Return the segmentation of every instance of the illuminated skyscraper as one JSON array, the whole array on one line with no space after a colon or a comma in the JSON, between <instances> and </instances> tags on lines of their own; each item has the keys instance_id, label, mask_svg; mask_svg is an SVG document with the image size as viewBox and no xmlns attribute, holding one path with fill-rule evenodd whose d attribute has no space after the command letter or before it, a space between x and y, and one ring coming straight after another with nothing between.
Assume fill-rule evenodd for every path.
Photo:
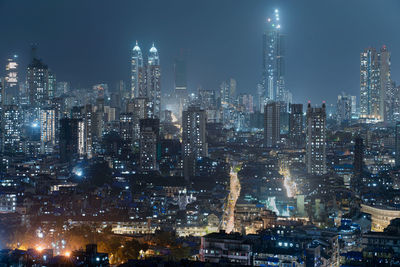
<instances>
[{"instance_id":1,"label":"illuminated skyscraper","mask_svg":"<svg viewBox=\"0 0 400 267\"><path fill-rule=\"evenodd\" d=\"M134 139L134 124L133 113L121 113L120 116L120 125L119 123L120 129L120 134L121 138L129 144L133 144L132 143Z\"/></svg>"},{"instance_id":2,"label":"illuminated skyscraper","mask_svg":"<svg viewBox=\"0 0 400 267\"><path fill-rule=\"evenodd\" d=\"M201 109L197 107L189 107L187 111L183 111L182 118L182 147L183 161L184 175L185 179L189 179L190 177L195 175L195 170L197 159L207 156L208 152L206 137L206 111Z\"/></svg>"},{"instance_id":3,"label":"illuminated skyscraper","mask_svg":"<svg viewBox=\"0 0 400 267\"><path fill-rule=\"evenodd\" d=\"M304 147L303 123L303 104L292 104L290 105L289 126L289 138L292 146L296 148L300 148Z\"/></svg>"},{"instance_id":4,"label":"illuminated skyscraper","mask_svg":"<svg viewBox=\"0 0 400 267\"><path fill-rule=\"evenodd\" d=\"M139 81L141 78L142 73L141 70L143 67L143 60L142 53L137 41L136 40L136 44L134 47L132 51L131 66L131 98L138 97L139 95Z\"/></svg>"},{"instance_id":5,"label":"illuminated skyscraper","mask_svg":"<svg viewBox=\"0 0 400 267\"><path fill-rule=\"evenodd\" d=\"M53 152L53 149L56 143L56 120L57 122L56 114L56 110L51 108L44 108L46 109L41 109L40 114L40 123L41 139L40 137L41 143L41 152L44 153L49 153Z\"/></svg>"},{"instance_id":6,"label":"illuminated skyscraper","mask_svg":"<svg viewBox=\"0 0 400 267\"><path fill-rule=\"evenodd\" d=\"M279 12L277 8L271 17L267 19L267 29L263 36L263 76L262 83L264 91L264 104L266 104L267 100L274 100L287 102L284 96L286 93L285 85L284 46L284 36L281 32L281 26Z\"/></svg>"},{"instance_id":7,"label":"illuminated skyscraper","mask_svg":"<svg viewBox=\"0 0 400 267\"><path fill-rule=\"evenodd\" d=\"M31 107L40 107L44 105L48 99L48 89L49 73L47 65L43 64L41 60L34 58L32 62L28 65L27 72L27 79L29 94L29 99Z\"/></svg>"},{"instance_id":8,"label":"illuminated skyscraper","mask_svg":"<svg viewBox=\"0 0 400 267\"><path fill-rule=\"evenodd\" d=\"M230 78L228 82L224 81L221 83L220 87L220 91L221 103L224 104L233 104L235 100L236 91L237 83L235 79L231 78Z\"/></svg>"},{"instance_id":9,"label":"illuminated skyscraper","mask_svg":"<svg viewBox=\"0 0 400 267\"><path fill-rule=\"evenodd\" d=\"M141 170L147 171L158 170L158 156L159 134L159 119L151 118L145 119L140 120L140 166Z\"/></svg>"},{"instance_id":10,"label":"illuminated skyscraper","mask_svg":"<svg viewBox=\"0 0 400 267\"><path fill-rule=\"evenodd\" d=\"M18 65L17 61L18 57L19 56L15 55L14 56L8 59L7 58L6 72L3 95L3 104L7 105L18 104L19 89L18 80Z\"/></svg>"},{"instance_id":11,"label":"illuminated skyscraper","mask_svg":"<svg viewBox=\"0 0 400 267\"><path fill-rule=\"evenodd\" d=\"M380 51L380 58L379 56L380 62L380 106L382 107L380 111L380 115L383 120L389 121L393 111L390 108L394 99L392 92L394 87L391 78L391 55L386 46L384 44Z\"/></svg>"},{"instance_id":12,"label":"illuminated skyscraper","mask_svg":"<svg viewBox=\"0 0 400 267\"><path fill-rule=\"evenodd\" d=\"M76 119L81 121L79 127L81 131L80 134L81 138L80 143L81 141L80 148L80 154L86 156L89 160L93 155L93 135L92 131L94 131L92 121L97 119L95 117L99 115L93 112L93 106L90 104L86 104L88 105L77 107L73 107L71 111L71 118ZM55 121L58 122L58 120Z\"/></svg>"},{"instance_id":13,"label":"illuminated skyscraper","mask_svg":"<svg viewBox=\"0 0 400 267\"><path fill-rule=\"evenodd\" d=\"M391 84L390 71L390 53L384 45L378 53L375 48L367 48L361 53L360 60L360 117L366 119L378 120L381 121L385 119L385 100Z\"/></svg>"},{"instance_id":14,"label":"illuminated skyscraper","mask_svg":"<svg viewBox=\"0 0 400 267\"><path fill-rule=\"evenodd\" d=\"M149 110L148 108L149 118L160 118L161 104L161 76L159 55L157 50L153 43L148 55L147 62L143 62L142 54L140 49L138 45L135 46L133 50L132 61L132 69L131 88L132 98L146 98L148 101Z\"/></svg>"},{"instance_id":15,"label":"illuminated skyscraper","mask_svg":"<svg viewBox=\"0 0 400 267\"><path fill-rule=\"evenodd\" d=\"M2 149L3 153L7 154L11 154L22 152L21 130L22 130L22 115L18 106L16 105L4 105L3 108L1 131L2 135Z\"/></svg>"},{"instance_id":16,"label":"illuminated skyscraper","mask_svg":"<svg viewBox=\"0 0 400 267\"><path fill-rule=\"evenodd\" d=\"M336 119L339 125L343 122L348 122L351 120L352 114L352 98L351 96L344 93L338 95L337 101L336 112Z\"/></svg>"},{"instance_id":17,"label":"illuminated skyscraper","mask_svg":"<svg viewBox=\"0 0 400 267\"><path fill-rule=\"evenodd\" d=\"M308 103L307 112L306 142L306 161L307 169L308 173L318 175L322 175L326 173L326 107L324 102L321 107L316 107L312 108L310 103Z\"/></svg>"},{"instance_id":18,"label":"illuminated skyscraper","mask_svg":"<svg viewBox=\"0 0 400 267\"><path fill-rule=\"evenodd\" d=\"M55 95L57 87L56 76L55 74L49 71L48 74L48 99L51 99L55 97Z\"/></svg>"},{"instance_id":19,"label":"illuminated skyscraper","mask_svg":"<svg viewBox=\"0 0 400 267\"><path fill-rule=\"evenodd\" d=\"M151 111L152 111L151 117L160 118L161 106L161 77L160 64L158 52L156 48L153 44L149 52L148 60L147 65L147 75L146 79L147 83L147 97L152 105Z\"/></svg>"},{"instance_id":20,"label":"illuminated skyscraper","mask_svg":"<svg viewBox=\"0 0 400 267\"><path fill-rule=\"evenodd\" d=\"M266 146L269 147L276 147L280 139L280 103L276 102L270 102L265 106L264 115L264 141Z\"/></svg>"}]
</instances>

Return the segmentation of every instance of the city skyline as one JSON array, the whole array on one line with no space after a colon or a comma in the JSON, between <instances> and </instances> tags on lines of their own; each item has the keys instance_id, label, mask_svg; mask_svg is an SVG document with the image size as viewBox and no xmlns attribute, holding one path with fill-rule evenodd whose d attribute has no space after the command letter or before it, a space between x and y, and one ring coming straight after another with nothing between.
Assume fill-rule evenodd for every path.
<instances>
[{"instance_id":1,"label":"city skyline","mask_svg":"<svg viewBox=\"0 0 400 267\"><path fill-rule=\"evenodd\" d=\"M25 79L25 66L29 63L30 43L38 43L38 56L52 68L59 81L71 81L74 87L88 87L103 81L113 86L118 80L125 80L129 85L130 71L130 53L137 39L146 52L154 41L160 52L162 79L162 93L172 92L174 87L174 61L183 50L187 55L188 77L188 89L193 92L200 85L208 89L217 90L221 81L233 78L237 80L238 93L257 94L257 86L262 76L262 36L266 28L266 19L275 8L279 8L283 22L282 31L286 36L286 88L293 93L294 102L306 103L310 99L314 104L325 100L329 103L335 103L337 94L343 91L349 94L359 96L359 55L365 48L386 45L392 54L392 79L398 81L400 56L396 50L400 41L390 27L400 18L391 15L400 4L395 1L387 1L379 5L372 1L354 1L350 3L343 1L323 5L315 1L308 0L309 8L293 1L284 2L274 1L254 1L251 5L240 3L231 4L228 12L220 12L226 1L215 3L188 3L176 0L168 4L152 1L146 3L120 2L113 4L87 1L83 3L74 2L52 3L43 1L36 4L6 1L0 2L1 27L9 41L0 44L1 52L0 59L5 61L13 54L19 54L20 78ZM140 14L131 17L127 11L132 7L141 8L143 15L154 9L152 21ZM25 19L20 20L8 14L6 10L19 10ZM99 16L105 18L112 13L121 13L118 20L99 20ZM65 21L59 10L67 14L74 12L74 20ZM46 10L56 10L53 15L43 16ZM355 13L355 9L362 4L364 12ZM177 17L167 23L161 23L171 16ZM84 10L89 7L93 8L92 12L85 14ZM330 62L326 61L326 55L332 55ZM11 33L9 27L10 23L14 26ZM164 12L154 8L166 8ZM236 53L243 48L245 53ZM75 64L80 58L83 63Z\"/></svg>"},{"instance_id":2,"label":"city skyline","mask_svg":"<svg viewBox=\"0 0 400 267\"><path fill-rule=\"evenodd\" d=\"M125 0L18 1L0 0L0 69L0 229L0 266L202 266L215 265L319 267L362 266L400 266L400 101L399 59L400 37L396 34L400 1L344 0L263 1Z\"/></svg>"}]
</instances>

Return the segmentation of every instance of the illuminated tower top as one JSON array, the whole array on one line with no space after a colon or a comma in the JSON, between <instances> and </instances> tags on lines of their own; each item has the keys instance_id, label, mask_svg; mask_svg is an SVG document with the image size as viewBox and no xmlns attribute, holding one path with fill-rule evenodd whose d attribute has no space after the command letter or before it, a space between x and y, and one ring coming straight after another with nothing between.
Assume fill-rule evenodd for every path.
<instances>
[{"instance_id":1,"label":"illuminated tower top","mask_svg":"<svg viewBox=\"0 0 400 267\"><path fill-rule=\"evenodd\" d=\"M148 64L151 65L157 65L161 64L159 62L159 57L158 52L153 42L152 46L149 51Z\"/></svg>"},{"instance_id":2,"label":"illuminated tower top","mask_svg":"<svg viewBox=\"0 0 400 267\"><path fill-rule=\"evenodd\" d=\"M277 9L275 9L273 16L269 17L267 20L268 26L269 24L272 29L280 29L281 27L279 14L279 10Z\"/></svg>"},{"instance_id":3,"label":"illuminated tower top","mask_svg":"<svg viewBox=\"0 0 400 267\"><path fill-rule=\"evenodd\" d=\"M132 57L136 59L138 61L136 62L134 63L137 64L140 68L143 64L143 61L142 54L141 50L138 44L138 41L136 41L136 43L132 51Z\"/></svg>"}]
</instances>

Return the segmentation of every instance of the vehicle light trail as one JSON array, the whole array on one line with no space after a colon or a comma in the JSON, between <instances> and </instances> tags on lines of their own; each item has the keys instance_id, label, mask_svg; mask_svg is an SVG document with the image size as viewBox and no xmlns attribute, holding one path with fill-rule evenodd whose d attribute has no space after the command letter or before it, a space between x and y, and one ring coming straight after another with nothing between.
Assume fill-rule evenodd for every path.
<instances>
[{"instance_id":1,"label":"vehicle light trail","mask_svg":"<svg viewBox=\"0 0 400 267\"><path fill-rule=\"evenodd\" d=\"M232 232L234 229L234 222L235 220L234 215L236 203L240 195L241 188L240 181L239 181L237 173L240 169L240 167L235 167L237 168L231 168L230 175L230 191L225 204L224 207L224 212L222 222L222 228L225 228L225 232L228 233Z\"/></svg>"},{"instance_id":2,"label":"vehicle light trail","mask_svg":"<svg viewBox=\"0 0 400 267\"><path fill-rule=\"evenodd\" d=\"M290 175L290 172L287 167L281 166L280 170L280 174L283 175L284 179L284 186L286 190L287 194L287 197L291 198L295 196L297 193L297 186L295 182L292 179Z\"/></svg>"}]
</instances>

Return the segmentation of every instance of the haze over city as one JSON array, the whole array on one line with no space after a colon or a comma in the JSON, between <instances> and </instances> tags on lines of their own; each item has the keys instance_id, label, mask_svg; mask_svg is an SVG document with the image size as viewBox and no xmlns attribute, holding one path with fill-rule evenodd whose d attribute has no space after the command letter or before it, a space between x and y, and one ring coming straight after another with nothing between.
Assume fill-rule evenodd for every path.
<instances>
[{"instance_id":1,"label":"haze over city","mask_svg":"<svg viewBox=\"0 0 400 267\"><path fill-rule=\"evenodd\" d=\"M188 76L188 89L195 92L200 85L207 89L217 89L222 81L231 77L237 80L239 92L255 93L262 71L262 37L266 19L275 8L280 8L282 23L282 32L287 35L286 44L286 83L296 101L304 103L309 99L314 102L325 100L329 103L335 103L337 94L343 91L356 95L359 87L359 54L365 47L386 45L390 48L400 47L400 36L393 31L393 27L400 24L400 3L395 0L385 0L378 5L374 0L334 1L305 0L273 1L264 0L240 1L186 1L182 0L164 1L45 1L1 1L0 2L0 29L4 36L0 45L0 58L4 61L9 54L16 53L20 56L21 65L28 65L31 43L38 43L38 56L51 66L61 80L71 81L74 86L86 87L99 82L113 83L129 79L129 58L131 48L137 39L146 51L154 41L160 53L162 72L162 93L172 92L173 88L173 60L184 50L187 54ZM392 77L400 78L400 53L393 51Z\"/></svg>"}]
</instances>

